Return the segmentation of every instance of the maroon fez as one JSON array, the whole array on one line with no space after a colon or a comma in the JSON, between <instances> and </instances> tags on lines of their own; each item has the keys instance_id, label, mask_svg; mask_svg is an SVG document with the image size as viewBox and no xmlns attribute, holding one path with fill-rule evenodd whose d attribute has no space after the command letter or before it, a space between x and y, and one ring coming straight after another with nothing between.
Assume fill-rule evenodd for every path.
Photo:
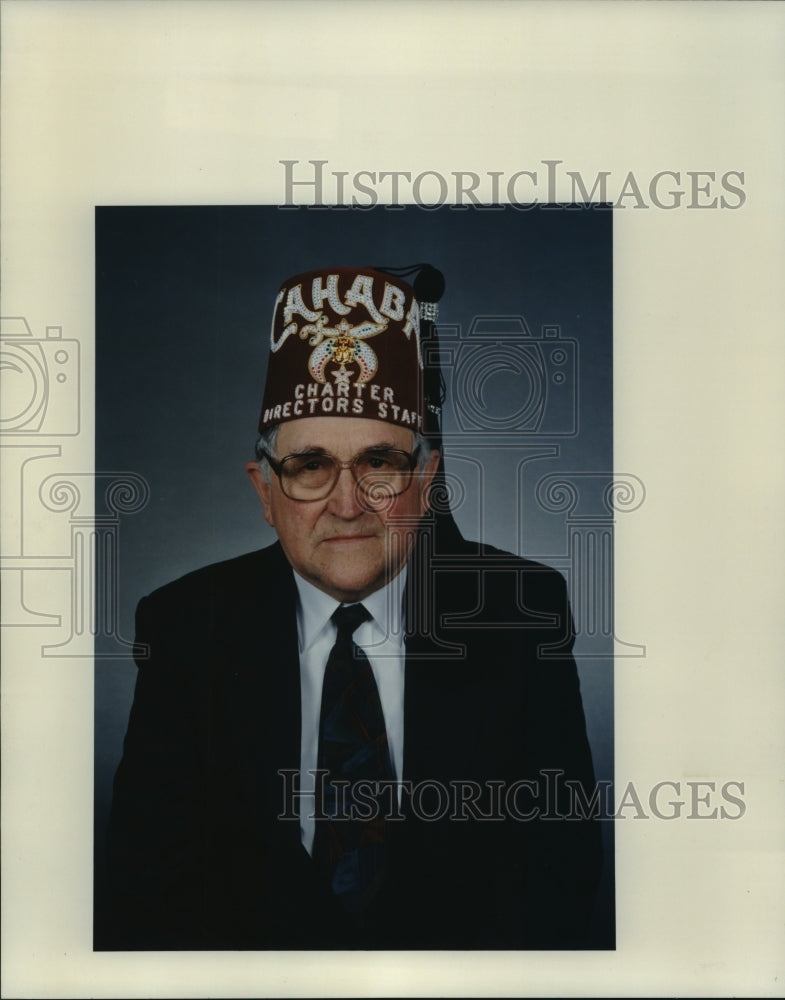
<instances>
[{"instance_id":1,"label":"maroon fez","mask_svg":"<svg viewBox=\"0 0 785 1000\"><path fill-rule=\"evenodd\" d=\"M270 355L258 431L289 420L318 416L339 416L367 418L391 422L413 430L427 432L428 419L423 394L423 361L421 345L421 310L413 288L399 276L370 267L333 267L307 272L285 280L275 301L270 336Z\"/></svg>"}]
</instances>

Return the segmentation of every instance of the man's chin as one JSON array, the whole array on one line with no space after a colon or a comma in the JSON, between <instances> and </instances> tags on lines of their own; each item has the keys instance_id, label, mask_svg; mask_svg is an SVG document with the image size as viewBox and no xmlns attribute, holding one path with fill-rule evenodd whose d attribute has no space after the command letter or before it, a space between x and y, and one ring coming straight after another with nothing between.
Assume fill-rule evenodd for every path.
<instances>
[{"instance_id":1,"label":"man's chin","mask_svg":"<svg viewBox=\"0 0 785 1000\"><path fill-rule=\"evenodd\" d=\"M319 579L313 581L318 587L336 599L344 603L351 603L360 601L385 585L388 581L390 574L386 565L359 566L350 558L345 566L333 565L328 573L321 575Z\"/></svg>"}]
</instances>

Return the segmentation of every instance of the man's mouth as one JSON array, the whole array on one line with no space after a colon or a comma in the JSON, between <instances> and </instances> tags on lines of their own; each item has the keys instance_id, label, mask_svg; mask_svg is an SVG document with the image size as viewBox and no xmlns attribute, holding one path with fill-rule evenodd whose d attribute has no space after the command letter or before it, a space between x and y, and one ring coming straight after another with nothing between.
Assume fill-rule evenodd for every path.
<instances>
[{"instance_id":1,"label":"man's mouth","mask_svg":"<svg viewBox=\"0 0 785 1000\"><path fill-rule=\"evenodd\" d=\"M357 542L377 537L371 533L353 533L351 534L343 534L331 536L323 540L330 543Z\"/></svg>"}]
</instances>

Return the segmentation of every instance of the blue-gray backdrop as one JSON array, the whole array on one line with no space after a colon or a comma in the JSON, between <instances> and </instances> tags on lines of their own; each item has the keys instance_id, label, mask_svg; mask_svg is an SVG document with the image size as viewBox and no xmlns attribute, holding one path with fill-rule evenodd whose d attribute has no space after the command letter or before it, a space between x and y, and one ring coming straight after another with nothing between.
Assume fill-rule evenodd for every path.
<instances>
[{"instance_id":1,"label":"blue-gray backdrop","mask_svg":"<svg viewBox=\"0 0 785 1000\"><path fill-rule=\"evenodd\" d=\"M115 525L99 598L95 699L96 923L101 925L103 845L113 774L120 757L136 672L127 644L133 637L134 607L140 596L193 568L259 547L273 540L243 469L251 457L264 379L273 301L283 278L321 266L435 264L447 278L439 319L441 355L448 395L443 416L448 479L456 519L465 535L551 563L568 577L579 633L576 651L598 779L610 782L613 770L612 505L608 501L613 468L612 409L612 212L605 207L392 208L134 207L96 209L96 469L100 488L128 477L142 493ZM595 948L614 947L612 824L605 823L607 861L593 935Z\"/></svg>"}]
</instances>

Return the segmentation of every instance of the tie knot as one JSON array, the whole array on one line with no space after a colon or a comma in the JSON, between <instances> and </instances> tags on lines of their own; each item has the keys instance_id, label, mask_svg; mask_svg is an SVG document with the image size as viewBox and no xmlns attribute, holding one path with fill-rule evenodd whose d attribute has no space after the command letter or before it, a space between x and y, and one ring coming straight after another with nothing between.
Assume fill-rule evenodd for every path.
<instances>
[{"instance_id":1,"label":"tie knot","mask_svg":"<svg viewBox=\"0 0 785 1000\"><path fill-rule=\"evenodd\" d=\"M361 603L355 603L355 604L339 606L332 615L332 619L337 626L339 639L345 639L351 637L360 624L371 619L371 615Z\"/></svg>"}]
</instances>

